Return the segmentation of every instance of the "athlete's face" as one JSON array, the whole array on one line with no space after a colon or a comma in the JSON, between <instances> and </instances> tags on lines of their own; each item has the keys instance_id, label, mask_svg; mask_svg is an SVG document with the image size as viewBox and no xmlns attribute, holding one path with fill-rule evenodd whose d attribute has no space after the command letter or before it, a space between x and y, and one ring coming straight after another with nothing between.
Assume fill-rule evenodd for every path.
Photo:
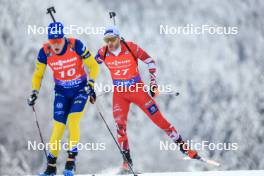
<instances>
[{"instance_id":1,"label":"athlete's face","mask_svg":"<svg viewBox=\"0 0 264 176\"><path fill-rule=\"evenodd\" d=\"M65 44L65 39L63 38L59 38L61 39L50 39L49 41L51 48L55 53L55 54L59 54L61 53L63 48Z\"/></svg>"},{"instance_id":2,"label":"athlete's face","mask_svg":"<svg viewBox=\"0 0 264 176\"><path fill-rule=\"evenodd\" d=\"M120 38L118 37L107 37L109 38L105 38L104 40L107 44L108 48L110 51L114 51L117 50L120 46Z\"/></svg>"}]
</instances>

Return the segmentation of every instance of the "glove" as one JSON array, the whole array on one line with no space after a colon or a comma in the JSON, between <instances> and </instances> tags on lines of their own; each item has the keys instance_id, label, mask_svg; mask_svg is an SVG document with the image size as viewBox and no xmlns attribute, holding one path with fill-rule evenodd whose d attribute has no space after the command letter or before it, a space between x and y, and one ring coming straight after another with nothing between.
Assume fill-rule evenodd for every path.
<instances>
[{"instance_id":1,"label":"glove","mask_svg":"<svg viewBox=\"0 0 264 176\"><path fill-rule=\"evenodd\" d=\"M96 100L96 94L94 90L94 88L92 84L88 82L88 84L84 87L86 88L84 88L87 93L90 97L89 102L90 100L90 103L94 104Z\"/></svg>"},{"instance_id":2,"label":"glove","mask_svg":"<svg viewBox=\"0 0 264 176\"><path fill-rule=\"evenodd\" d=\"M37 90L33 90L31 95L30 96L27 101L29 106L34 106L36 101L38 97L39 92Z\"/></svg>"},{"instance_id":3,"label":"glove","mask_svg":"<svg viewBox=\"0 0 264 176\"><path fill-rule=\"evenodd\" d=\"M151 81L150 86L150 93L151 97L157 97L159 93L158 86L155 81Z\"/></svg>"}]
</instances>

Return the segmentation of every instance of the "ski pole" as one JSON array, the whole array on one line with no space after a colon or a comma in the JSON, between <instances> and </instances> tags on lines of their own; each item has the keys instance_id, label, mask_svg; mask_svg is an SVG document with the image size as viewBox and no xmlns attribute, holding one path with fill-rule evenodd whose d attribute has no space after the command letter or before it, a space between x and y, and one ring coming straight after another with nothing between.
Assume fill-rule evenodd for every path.
<instances>
[{"instance_id":1,"label":"ski pole","mask_svg":"<svg viewBox=\"0 0 264 176\"><path fill-rule=\"evenodd\" d=\"M180 93L175 91L171 91L169 92L161 92L158 94L163 95L170 95L179 96L180 94ZM104 91L98 95L97 96L97 97L101 97L105 95L111 93L109 92Z\"/></svg>"},{"instance_id":2,"label":"ski pole","mask_svg":"<svg viewBox=\"0 0 264 176\"><path fill-rule=\"evenodd\" d=\"M113 24L116 25L115 18L116 14L113 10L112 12L109 12L110 18L111 20L113 17Z\"/></svg>"},{"instance_id":3,"label":"ski pole","mask_svg":"<svg viewBox=\"0 0 264 176\"><path fill-rule=\"evenodd\" d=\"M38 121L37 114L34 106L33 104L32 109L34 113L35 120L38 130L38 131L40 137L41 143L43 143L45 147L45 144L43 138L40 127ZM47 152L44 146L44 152L46 159L48 159L47 156Z\"/></svg>"},{"instance_id":4,"label":"ski pole","mask_svg":"<svg viewBox=\"0 0 264 176\"><path fill-rule=\"evenodd\" d=\"M107 92L105 91L97 95L97 97L101 97L105 95L110 93L111 92Z\"/></svg>"},{"instance_id":5,"label":"ski pole","mask_svg":"<svg viewBox=\"0 0 264 176\"><path fill-rule=\"evenodd\" d=\"M171 91L169 92L161 92L158 94L165 95L170 95L179 96L180 94L180 93L175 91Z\"/></svg>"},{"instance_id":6,"label":"ski pole","mask_svg":"<svg viewBox=\"0 0 264 176\"><path fill-rule=\"evenodd\" d=\"M97 110L99 114L99 115L104 123L106 127L113 139L121 154L128 164L130 170L134 176L137 176L137 173L136 175L131 165L128 161L128 160L125 155L122 151L122 150L114 136L110 128L103 115L101 111L100 110L98 103L95 102Z\"/></svg>"},{"instance_id":7,"label":"ski pole","mask_svg":"<svg viewBox=\"0 0 264 176\"><path fill-rule=\"evenodd\" d=\"M56 22L55 17L54 19L53 13L56 13L56 11L54 7L53 6L48 8L47 9L47 14L50 14L51 18L52 18L53 22Z\"/></svg>"}]
</instances>

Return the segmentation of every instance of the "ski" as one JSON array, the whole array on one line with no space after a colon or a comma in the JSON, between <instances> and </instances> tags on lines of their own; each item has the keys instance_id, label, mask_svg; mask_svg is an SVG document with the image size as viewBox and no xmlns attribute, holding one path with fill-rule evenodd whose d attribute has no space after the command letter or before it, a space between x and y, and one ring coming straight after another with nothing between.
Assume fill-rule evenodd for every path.
<instances>
[{"instance_id":1,"label":"ski","mask_svg":"<svg viewBox=\"0 0 264 176\"><path fill-rule=\"evenodd\" d=\"M124 176L135 176L131 173L121 174L117 173L116 174L112 174L110 175ZM96 176L107 175L109 174L93 174L90 176ZM136 175L141 175L145 173L138 173L140 172L137 173L136 171L135 175L138 176Z\"/></svg>"},{"instance_id":2,"label":"ski","mask_svg":"<svg viewBox=\"0 0 264 176\"><path fill-rule=\"evenodd\" d=\"M103 172L92 174L90 175L93 176L99 176L103 175L101 176L108 175L114 175L123 176L127 176L131 175L132 176L136 176L144 174L144 173L138 171L134 171L134 175L131 171L117 171L117 170L113 172L112 171L108 172L110 171Z\"/></svg>"},{"instance_id":3,"label":"ski","mask_svg":"<svg viewBox=\"0 0 264 176\"><path fill-rule=\"evenodd\" d=\"M212 160L199 156L198 156L195 158L191 158L187 156L182 159L187 160L191 160L192 159L200 161L204 163L218 167L222 166L221 165L221 164L214 160Z\"/></svg>"},{"instance_id":4,"label":"ski","mask_svg":"<svg viewBox=\"0 0 264 176\"><path fill-rule=\"evenodd\" d=\"M120 171L116 173L116 175L136 175L136 176L141 174L143 174L137 171L134 171L134 174L133 173L129 171L124 171L126 172L122 171Z\"/></svg>"}]
</instances>

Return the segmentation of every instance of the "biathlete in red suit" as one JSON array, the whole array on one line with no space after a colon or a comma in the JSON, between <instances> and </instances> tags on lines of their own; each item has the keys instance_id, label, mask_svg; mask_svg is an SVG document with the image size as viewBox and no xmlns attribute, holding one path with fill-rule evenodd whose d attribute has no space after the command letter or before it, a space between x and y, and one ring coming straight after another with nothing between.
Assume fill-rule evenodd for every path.
<instances>
[{"instance_id":1,"label":"biathlete in red suit","mask_svg":"<svg viewBox=\"0 0 264 176\"><path fill-rule=\"evenodd\" d=\"M108 44L100 49L95 57L96 60L99 64L104 63L110 71L114 86L113 101L113 116L118 128L117 131L119 144L125 157L122 166L123 172L129 172L128 164L132 165L132 160L130 155L130 151L127 134L126 135L127 120L130 104L133 103L142 109L150 119L170 137L173 141L179 145L181 151L189 156L189 157L194 158L198 155L196 151L189 149L182 139L180 135L176 130L174 126L169 123L164 117L160 111L156 103L152 97L154 97L158 95L156 80L156 65L154 60L141 48L133 42L125 42L123 38L120 38L120 31L115 27L108 27L104 34L104 40ZM139 59L148 65L150 76L150 91L151 97L144 88L144 84L141 79L138 69L138 63ZM125 89L120 89L120 87Z\"/></svg>"}]
</instances>

